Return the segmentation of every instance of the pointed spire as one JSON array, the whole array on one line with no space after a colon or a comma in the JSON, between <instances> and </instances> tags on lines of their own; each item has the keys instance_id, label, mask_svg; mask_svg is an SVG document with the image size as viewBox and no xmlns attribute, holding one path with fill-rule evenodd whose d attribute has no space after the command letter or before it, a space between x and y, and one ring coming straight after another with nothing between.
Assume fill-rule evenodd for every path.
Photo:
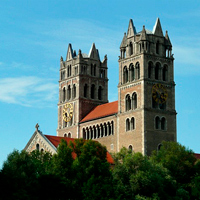
<instances>
[{"instance_id":1,"label":"pointed spire","mask_svg":"<svg viewBox=\"0 0 200 200\"><path fill-rule=\"evenodd\" d=\"M161 25L160 20L158 17L157 19L152 32L154 32L152 33L158 36L163 36L162 28Z\"/></svg>"},{"instance_id":2,"label":"pointed spire","mask_svg":"<svg viewBox=\"0 0 200 200\"><path fill-rule=\"evenodd\" d=\"M140 40L146 40L147 39L146 34L145 26L143 24L143 29L140 36Z\"/></svg>"},{"instance_id":3,"label":"pointed spire","mask_svg":"<svg viewBox=\"0 0 200 200\"><path fill-rule=\"evenodd\" d=\"M82 54L80 48L79 50L77 58L79 59L79 62L82 58Z\"/></svg>"},{"instance_id":4,"label":"pointed spire","mask_svg":"<svg viewBox=\"0 0 200 200\"><path fill-rule=\"evenodd\" d=\"M127 37L125 32L124 35L124 36L120 46L120 48L122 48L127 46Z\"/></svg>"},{"instance_id":5,"label":"pointed spire","mask_svg":"<svg viewBox=\"0 0 200 200\"><path fill-rule=\"evenodd\" d=\"M168 35L168 31L166 30L165 38L166 40L167 45L172 46L170 39Z\"/></svg>"},{"instance_id":6,"label":"pointed spire","mask_svg":"<svg viewBox=\"0 0 200 200\"><path fill-rule=\"evenodd\" d=\"M136 34L136 30L134 24L133 26L133 22L132 19L130 19L127 33L127 38L134 36Z\"/></svg>"},{"instance_id":7,"label":"pointed spire","mask_svg":"<svg viewBox=\"0 0 200 200\"><path fill-rule=\"evenodd\" d=\"M90 50L88 57L91 58L99 60L100 58L99 59L99 54L95 46L95 43L93 43Z\"/></svg>"},{"instance_id":8,"label":"pointed spire","mask_svg":"<svg viewBox=\"0 0 200 200\"><path fill-rule=\"evenodd\" d=\"M69 43L66 57L66 61L71 60L73 58L73 54L72 45Z\"/></svg>"}]
</instances>

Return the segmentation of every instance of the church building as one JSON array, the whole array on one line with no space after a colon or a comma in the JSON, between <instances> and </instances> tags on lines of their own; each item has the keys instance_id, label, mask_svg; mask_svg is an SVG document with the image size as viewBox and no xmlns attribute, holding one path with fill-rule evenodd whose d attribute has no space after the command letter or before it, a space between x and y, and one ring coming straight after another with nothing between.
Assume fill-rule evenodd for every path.
<instances>
[{"instance_id":1,"label":"church building","mask_svg":"<svg viewBox=\"0 0 200 200\"><path fill-rule=\"evenodd\" d=\"M172 47L167 30L164 36L159 18L158 17L152 31L147 30L144 25L141 31L137 31L132 20L129 21L128 30L124 33L120 47L119 57L118 61L119 65L118 100L113 102L108 102L108 96L107 55L105 55L103 60L100 60L99 52L94 43L93 43L88 55L79 50L77 54L73 49L71 44L69 44L65 60L61 56L60 63L60 70L58 112L58 118L57 137L93 139L99 142L107 147L108 153L119 152L122 147L125 147L136 152L140 152L145 155L150 155L153 150L159 149L162 141L177 141L176 130L175 90L174 73L174 60L172 52ZM43 133L36 131L24 149L28 151L38 148L45 150L50 150L52 142L48 140L49 136L41 135Z\"/></svg>"}]
</instances>

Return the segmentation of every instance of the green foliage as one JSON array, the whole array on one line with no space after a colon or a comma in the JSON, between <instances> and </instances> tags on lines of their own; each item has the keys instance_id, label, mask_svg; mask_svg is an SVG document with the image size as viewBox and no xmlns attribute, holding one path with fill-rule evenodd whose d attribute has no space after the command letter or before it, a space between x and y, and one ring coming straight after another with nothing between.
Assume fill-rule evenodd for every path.
<instances>
[{"instance_id":1,"label":"green foliage","mask_svg":"<svg viewBox=\"0 0 200 200\"><path fill-rule=\"evenodd\" d=\"M165 199L169 199L169 195L173 192L175 193L174 186L174 182L171 177L168 173L168 170L161 165L155 163L151 161L145 156L140 153L133 153L123 148L115 157L116 165L113 171L113 177L115 181L117 195L119 199L134 199L135 196L137 196L137 199L142 198L146 198L155 199L155 194L158 194L160 198Z\"/></svg>"},{"instance_id":2,"label":"green foliage","mask_svg":"<svg viewBox=\"0 0 200 200\"><path fill-rule=\"evenodd\" d=\"M39 184L38 179L46 173L48 168L48 164L51 160L51 156L49 153L33 152L30 154L24 151L18 152L20 151L14 150L10 155L9 153L7 160L4 162L1 174L2 174L2 178L1 183L5 188L9 188L9 191L13 191L5 194L3 191L1 195L6 196L2 199L38 199L37 194Z\"/></svg>"},{"instance_id":3,"label":"green foliage","mask_svg":"<svg viewBox=\"0 0 200 200\"><path fill-rule=\"evenodd\" d=\"M200 161L195 158L192 151L177 143L169 142L163 142L160 152L154 152L150 157L144 156L140 153L135 153L130 151L123 147L120 152L114 155L115 165L112 169L106 159L107 153L106 148L97 142L90 140L77 139L74 143L67 144L65 140L61 141L56 154L52 156L48 153L34 151L30 154L24 151L13 151L4 163L0 175L0 182L1 194L0 199L20 199L33 200L46 199L50 200L79 199L83 200L98 199L113 199L124 200L128 199L139 200L179 200L200 199ZM7 194L7 187L11 191Z\"/></svg>"},{"instance_id":4,"label":"green foliage","mask_svg":"<svg viewBox=\"0 0 200 200\"><path fill-rule=\"evenodd\" d=\"M112 175L110 171L110 166L108 162L107 163L106 155L107 151L106 148L99 143L91 140L85 141L81 140L77 140L75 141L74 150L75 152L79 152L77 157L74 162L74 169L76 173L76 177L74 181L75 185L75 189L76 188L80 187L82 189L78 192L76 197L80 199L108 199L109 196L111 196L112 186Z\"/></svg>"}]
</instances>

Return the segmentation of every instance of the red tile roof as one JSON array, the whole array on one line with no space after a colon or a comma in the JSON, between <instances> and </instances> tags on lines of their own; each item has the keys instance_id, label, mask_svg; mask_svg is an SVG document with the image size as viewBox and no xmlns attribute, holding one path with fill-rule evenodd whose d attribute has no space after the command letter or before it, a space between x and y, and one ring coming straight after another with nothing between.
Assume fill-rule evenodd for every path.
<instances>
[{"instance_id":1,"label":"red tile roof","mask_svg":"<svg viewBox=\"0 0 200 200\"><path fill-rule=\"evenodd\" d=\"M67 143L68 144L69 144L70 140L73 144L75 140L75 138L61 137L57 136L45 135L46 138L57 148L63 138ZM114 161L112 157L108 151L107 152L107 160L110 164L114 164ZM77 156L76 153L72 152L72 156L74 160Z\"/></svg>"},{"instance_id":2,"label":"red tile roof","mask_svg":"<svg viewBox=\"0 0 200 200\"><path fill-rule=\"evenodd\" d=\"M115 102L112 102L100 105L96 107L79 122L84 122L100 118L112 115L118 113L118 101L113 101Z\"/></svg>"},{"instance_id":3,"label":"red tile roof","mask_svg":"<svg viewBox=\"0 0 200 200\"><path fill-rule=\"evenodd\" d=\"M195 159L200 159L200 154L194 153L194 156L197 158Z\"/></svg>"}]
</instances>

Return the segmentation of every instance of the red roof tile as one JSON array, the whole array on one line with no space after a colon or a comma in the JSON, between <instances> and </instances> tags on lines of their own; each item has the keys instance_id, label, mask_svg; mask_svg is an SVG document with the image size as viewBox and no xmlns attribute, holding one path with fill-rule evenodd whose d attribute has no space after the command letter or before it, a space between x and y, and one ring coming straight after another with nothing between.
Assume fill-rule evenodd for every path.
<instances>
[{"instance_id":1,"label":"red roof tile","mask_svg":"<svg viewBox=\"0 0 200 200\"><path fill-rule=\"evenodd\" d=\"M83 122L84 122L96 119L103 117L104 117L115 114L118 112L118 101L113 101L115 102L112 102L100 105L96 107L88 114L80 121Z\"/></svg>"},{"instance_id":2,"label":"red roof tile","mask_svg":"<svg viewBox=\"0 0 200 200\"><path fill-rule=\"evenodd\" d=\"M66 141L67 143L68 144L69 144L70 140L73 144L75 140L75 138L61 137L57 136L45 135L46 138L57 148L60 143L62 139ZM110 164L114 164L114 160L113 159L109 152L107 150L107 160ZM77 156L76 153L72 152L72 156L74 160Z\"/></svg>"},{"instance_id":3,"label":"red roof tile","mask_svg":"<svg viewBox=\"0 0 200 200\"><path fill-rule=\"evenodd\" d=\"M194 153L194 156L197 158L195 159L200 159L200 154Z\"/></svg>"}]
</instances>

